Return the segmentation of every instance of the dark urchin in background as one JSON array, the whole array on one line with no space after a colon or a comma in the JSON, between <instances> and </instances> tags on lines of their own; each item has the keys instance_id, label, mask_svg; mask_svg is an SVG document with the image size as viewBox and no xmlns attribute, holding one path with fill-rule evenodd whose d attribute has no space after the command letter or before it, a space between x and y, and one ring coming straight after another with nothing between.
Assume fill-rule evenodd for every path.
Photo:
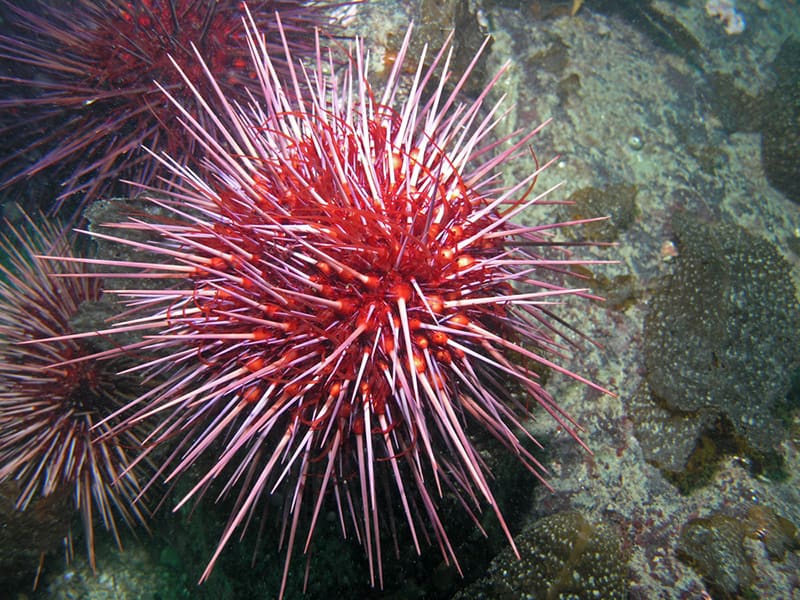
<instances>
[{"instance_id":1,"label":"dark urchin in background","mask_svg":"<svg viewBox=\"0 0 800 600\"><path fill-rule=\"evenodd\" d=\"M243 39L241 0L71 0L53 4L40 0L24 4L17 0L0 7L7 27L0 36L0 109L4 114L0 126L4 142L0 157L0 188L20 189L34 177L45 176L55 184L45 200L37 196L35 202L55 202L58 207L70 197L72 205L79 206L104 194L127 192L119 183L120 178L147 184L154 176L151 162L140 149L142 145L183 160L194 152L194 142L175 121L176 111L155 87L156 80L179 97L191 99L169 59L170 55L197 81L204 79L190 47L196 44L217 81L229 97L247 102L245 91L253 81L246 67L248 52ZM314 50L314 28L320 26L331 32L330 4L280 0L249 2L249 6L275 57L284 56L282 38L277 34L275 12L279 11L290 50L300 57ZM285 74L287 65L277 62L277 68ZM41 190L42 180L32 180Z\"/></svg>"},{"instance_id":2,"label":"dark urchin in background","mask_svg":"<svg viewBox=\"0 0 800 600\"><path fill-rule=\"evenodd\" d=\"M87 276L87 265L77 262L51 262L39 256L56 251L72 258L71 236L39 215L36 222L29 217L21 228L4 222L4 233L0 237L0 342L0 482L14 482L16 510L37 510L37 498L72 497L75 509L81 515L90 563L94 569L94 521L99 519L121 547L117 519L132 527L146 524L147 512L146 504L135 500L142 490L139 479L144 463L134 466L141 443L135 428L112 434L113 420L104 420L130 399L129 378L116 375L121 363L79 360L96 351L90 340L67 339L52 343L39 343L38 338L72 333L71 320L79 314L81 306L98 300L101 294L101 280Z\"/></svg>"}]
</instances>

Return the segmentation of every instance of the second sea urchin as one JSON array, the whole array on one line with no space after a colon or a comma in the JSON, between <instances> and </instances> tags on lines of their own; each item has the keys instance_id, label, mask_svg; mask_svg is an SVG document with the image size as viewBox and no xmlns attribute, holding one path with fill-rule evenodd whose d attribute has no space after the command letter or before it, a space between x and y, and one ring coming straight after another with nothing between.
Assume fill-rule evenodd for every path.
<instances>
[{"instance_id":1,"label":"second sea urchin","mask_svg":"<svg viewBox=\"0 0 800 600\"><path fill-rule=\"evenodd\" d=\"M120 178L144 184L153 178L152 163L140 149L143 144L182 160L193 153L192 138L172 126L177 112L155 87L154 79L188 102L190 98L170 62L170 56L198 80L203 73L191 57L191 44L200 48L212 73L229 96L241 92L240 100L247 100L244 91L251 80L241 20L243 14L240 0L75 0L60 6L40 0L24 3L8 2L4 12L11 33L0 36L0 107L6 114L0 129L6 139L5 149L0 155L0 188L21 182L43 172L60 182L60 202L74 194L83 203L115 189ZM278 51L282 45L275 29L275 11L281 11L287 43L299 56L313 51L313 28L329 21L324 3L309 4L299 0L260 0L251 4L252 13L262 31L270 31L270 44ZM204 120L202 109L186 106ZM278 64L279 73L288 73L286 64Z\"/></svg>"},{"instance_id":2,"label":"second sea urchin","mask_svg":"<svg viewBox=\"0 0 800 600\"><path fill-rule=\"evenodd\" d=\"M71 498L81 517L90 564L95 569L94 522L98 518L121 545L117 522L119 518L131 527L137 524L146 526L147 509L144 502L135 502L143 490L138 477L144 465L134 466L141 441L134 428L111 432L115 421L106 419L132 398L125 386L126 379L115 374L121 363L85 360L97 352L91 340L73 336L73 322L84 306L100 299L102 281L89 275L87 265L75 260L71 244L74 237L41 217L18 226L5 222L0 240L0 434L0 482L13 481L18 494L13 503L17 510L26 510L39 497ZM64 259L54 263L40 255L58 252ZM54 344L38 340L54 335L67 336Z\"/></svg>"}]
</instances>

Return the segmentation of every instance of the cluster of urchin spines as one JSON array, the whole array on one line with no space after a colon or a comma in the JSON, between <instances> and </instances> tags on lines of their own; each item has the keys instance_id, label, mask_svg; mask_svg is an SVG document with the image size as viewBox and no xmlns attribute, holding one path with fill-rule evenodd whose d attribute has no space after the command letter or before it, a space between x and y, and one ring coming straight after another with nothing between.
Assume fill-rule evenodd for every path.
<instances>
[{"instance_id":1,"label":"cluster of urchin spines","mask_svg":"<svg viewBox=\"0 0 800 600\"><path fill-rule=\"evenodd\" d=\"M63 179L55 209L69 196L82 196L81 207L114 188L122 176L141 185L154 177L153 163L139 145L168 150L181 162L193 154L192 138L174 125L175 108L153 82L154 78L180 98L182 81L172 66L175 59L191 72L191 48L194 43L209 57L210 70L230 96L250 85L242 23L242 4L236 1L206 3L201 0L77 0L67 9L36 0L26 5L5 3L8 27L0 37L4 118L0 128L8 139L0 161L0 188L24 202L19 182L44 175ZM1 248L13 264L2 272L7 281L0 288L0 304L3 308L0 377L0 479L15 478L22 484L16 507L24 510L34 496L74 491L75 504L82 517L90 561L95 567L93 517L98 517L120 542L116 521L145 524L147 511L138 474L147 462L145 455L135 456L143 446L136 427L115 428L114 412L131 400L127 378L116 373L131 347L105 364L99 360L115 351L100 353L90 333L76 333L70 320L80 312L79 304L97 301L102 283L89 271L90 260L75 256L68 243L75 237L39 215L19 228L3 223L9 232ZM309 50L308 33L316 26L330 22L327 3L308 4L295 0L270 0L255 3L252 20L265 30L275 30L277 8L283 13L283 28L278 45L304 54ZM285 73L286 65L278 61L277 70ZM58 256L56 260L45 260L38 255Z\"/></svg>"},{"instance_id":2,"label":"cluster of urchin spines","mask_svg":"<svg viewBox=\"0 0 800 600\"><path fill-rule=\"evenodd\" d=\"M217 90L213 104L225 108L210 127L179 105L185 127L205 149L209 180L167 156L156 156L178 183L150 200L172 217L116 223L115 228L150 231L154 241L142 243L104 234L97 236L154 253L148 272L139 271L143 264L119 262L135 278L175 277L186 282L164 290L119 292L143 318L119 324L117 332L151 329L141 347L163 352L148 368L173 370L162 392L132 404L128 424L158 418L152 449L181 433L190 449L173 457L169 478L184 475L199 457L226 441L214 464L179 504L183 504L225 473L224 491L240 488L237 504L203 578L235 531L246 524L260 498L283 486L289 503L284 584L305 501L314 504L303 547L306 551L328 492L336 499L343 529L348 509L369 558L372 579L381 577L381 503L376 486L377 468L393 483L416 543L417 511L423 512L446 560L457 561L436 507L444 481L478 510L482 500L503 521L478 453L472 448L465 422L483 425L541 476L541 466L517 438L528 410L503 391L498 373L517 383L575 436L574 425L543 389L534 370L522 366L523 359L538 362L593 385L543 356L556 345L554 330L538 307L568 295L588 295L587 290L565 287L543 273L560 271L576 261L547 255L549 227L514 225L518 213L546 200L528 189L541 169L513 188L487 195L494 168L526 151L531 134L521 136L491 158L485 153L499 108L481 109L495 78L476 102L459 107L456 90L447 94L443 83L423 102L423 88L437 65L418 70L399 110L387 105L397 96L399 67L392 74L380 101L366 83L364 47L356 46L345 70L291 68L294 95L285 92L252 21L247 35L262 93L258 105L242 111ZM340 488L352 467L359 484ZM205 99L185 74L201 105ZM313 475L315 497L305 497ZM408 37L396 61L402 65Z\"/></svg>"}]
</instances>

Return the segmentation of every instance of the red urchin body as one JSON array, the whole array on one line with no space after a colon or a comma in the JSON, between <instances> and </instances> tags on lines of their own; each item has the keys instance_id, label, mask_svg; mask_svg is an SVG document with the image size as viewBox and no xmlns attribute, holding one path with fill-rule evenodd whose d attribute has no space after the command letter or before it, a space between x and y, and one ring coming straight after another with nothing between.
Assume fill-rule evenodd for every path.
<instances>
[{"instance_id":1,"label":"red urchin body","mask_svg":"<svg viewBox=\"0 0 800 600\"><path fill-rule=\"evenodd\" d=\"M203 579L236 529L244 527L264 497L279 491L286 500L284 588L289 559L298 541L307 551L323 506L330 500L336 508L343 533L354 528L368 555L372 582L382 577L383 488L400 500L415 545L430 533L447 561L458 563L437 507L445 489L456 493L470 513L491 505L513 545L490 486L486 466L469 438L469 427L484 427L541 477L544 470L529 451L523 424L532 405L543 407L577 439L574 425L543 388L534 365L543 365L598 387L547 358L561 353L563 344L550 305L570 296L591 297L586 291L562 283L574 261L550 232L574 224L520 225L515 218L546 200L529 192L540 170L511 188L501 188L495 174L499 165L526 153L532 133L505 140L505 150L490 139L499 109L482 107L495 79L473 104L458 103L459 81L451 93L432 79L445 50L426 69L420 66L403 101L400 80L407 37L382 96L376 97L367 81L364 49L356 45L346 71L337 76L333 64L295 72L293 80L308 79L307 92L284 90L252 21L248 37L261 88L256 111L240 111L220 93L213 101L224 108L217 127L209 128L184 111L185 126L204 148L212 177L202 176L170 158L159 158L177 182L169 194L153 192L149 201L168 218L139 217L111 226L152 237L149 243L95 232L94 236L152 254L150 260L103 262L127 269L129 278L177 280L172 288L119 290L131 307L107 333L144 331L144 340L119 351L151 351L153 358L140 367L168 378L165 383L128 406L127 425L150 419L158 423L147 448L183 440L168 462L170 479L186 474L203 453L214 453L215 463L180 503L204 493L213 481L221 481L225 493L236 490L236 506ZM522 390L531 400L520 400L513 390Z\"/></svg>"},{"instance_id":2,"label":"red urchin body","mask_svg":"<svg viewBox=\"0 0 800 600\"><path fill-rule=\"evenodd\" d=\"M0 237L0 252L4 255L0 268L0 481L15 479L20 490L14 506L24 511L34 498L58 493L72 496L76 510L81 514L91 566L95 567L93 522L96 514L120 545L116 521L119 517L130 526L139 523L146 526L146 509L134 502L142 490L133 463L141 443L133 428L112 433L113 421L104 420L130 400L130 392L124 388L112 365L83 359L96 353L95 348L84 339L63 339L56 344L41 343L34 340L55 335L67 335L72 332L71 321L79 312L82 304L97 301L101 294L100 280L87 276L86 265L73 261L69 234L42 220L38 224L29 219L24 227L18 229L5 222L7 232ZM66 260L57 263L43 259L40 254L59 252Z\"/></svg>"},{"instance_id":3,"label":"red urchin body","mask_svg":"<svg viewBox=\"0 0 800 600\"><path fill-rule=\"evenodd\" d=\"M59 201L78 193L81 203L113 191L120 178L146 184L154 176L151 162L140 150L141 146L167 151L175 158L184 159L193 153L193 139L174 123L175 109L154 86L156 79L184 100L192 99L188 91L180 90L181 82L169 59L170 55L196 80L202 80L202 72L190 55L192 43L200 49L212 73L229 97L247 101L244 91L251 80L241 20L243 14L240 0L76 0L58 8L41 0L34 0L30 8L8 3L8 18L14 29L11 35L0 36L0 55L4 60L2 109L14 117L3 121L3 129L7 142L0 163L6 173L0 176L0 186L14 185L44 171L60 182ZM324 7L295 0L270 0L253 3L251 7L261 30L270 32L269 43L279 50L282 44L275 30L275 11L281 11L289 46L300 55L314 50L308 42L316 25L325 24ZM204 111L192 106L192 111L201 116Z\"/></svg>"}]
</instances>

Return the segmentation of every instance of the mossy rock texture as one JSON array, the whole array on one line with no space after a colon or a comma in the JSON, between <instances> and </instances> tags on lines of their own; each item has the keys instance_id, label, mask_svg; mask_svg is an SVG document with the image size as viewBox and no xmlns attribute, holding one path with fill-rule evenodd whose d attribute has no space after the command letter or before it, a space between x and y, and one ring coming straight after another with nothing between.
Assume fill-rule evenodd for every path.
<instances>
[{"instance_id":1,"label":"mossy rock texture","mask_svg":"<svg viewBox=\"0 0 800 600\"><path fill-rule=\"evenodd\" d=\"M46 496L36 496L25 510L17 510L16 501L21 491L18 482L12 479L8 479L0 483L0 564L0 588L9 591L18 586L27 590L35 578L41 554L55 553L59 550L68 531L73 514L70 508L70 496L65 490L59 489Z\"/></svg>"},{"instance_id":2,"label":"mossy rock texture","mask_svg":"<svg viewBox=\"0 0 800 600\"><path fill-rule=\"evenodd\" d=\"M754 581L755 575L743 547L744 532L740 520L730 516L715 514L708 518L700 518L689 521L681 530L677 549L678 555L698 572L719 597L729 597L748 588Z\"/></svg>"}]
</instances>

